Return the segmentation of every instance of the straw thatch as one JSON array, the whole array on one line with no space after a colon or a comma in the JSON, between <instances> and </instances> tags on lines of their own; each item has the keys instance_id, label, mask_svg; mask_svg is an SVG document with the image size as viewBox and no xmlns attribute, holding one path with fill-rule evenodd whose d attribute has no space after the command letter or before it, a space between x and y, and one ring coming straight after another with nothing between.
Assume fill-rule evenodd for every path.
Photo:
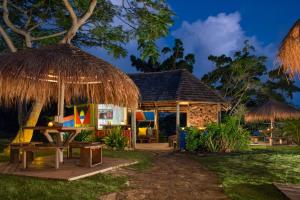
<instances>
[{"instance_id":1,"label":"straw thatch","mask_svg":"<svg viewBox=\"0 0 300 200\"><path fill-rule=\"evenodd\" d=\"M138 89L131 79L124 73L110 64L96 57L84 52L78 48L67 44L60 44L36 49L30 49L19 51L15 53L4 54L0 56L0 96L4 102L9 105L16 100L29 101L39 99L45 100L48 103L53 100L57 100L58 96L58 82L65 82L65 100L68 104L73 97L83 97L94 103L99 103L112 104L131 107L136 107L138 103L139 93Z\"/></svg>"},{"instance_id":2,"label":"straw thatch","mask_svg":"<svg viewBox=\"0 0 300 200\"><path fill-rule=\"evenodd\" d=\"M246 114L245 119L247 122L262 121L269 121L280 120L293 119L300 118L300 111L293 107L289 105L273 100L269 100L268 102L259 107L255 108L248 113Z\"/></svg>"},{"instance_id":3,"label":"straw thatch","mask_svg":"<svg viewBox=\"0 0 300 200\"><path fill-rule=\"evenodd\" d=\"M298 20L290 30L289 32L282 42L278 55L278 59L282 65L282 69L293 77L296 74L300 75L300 24L300 20Z\"/></svg>"}]
</instances>

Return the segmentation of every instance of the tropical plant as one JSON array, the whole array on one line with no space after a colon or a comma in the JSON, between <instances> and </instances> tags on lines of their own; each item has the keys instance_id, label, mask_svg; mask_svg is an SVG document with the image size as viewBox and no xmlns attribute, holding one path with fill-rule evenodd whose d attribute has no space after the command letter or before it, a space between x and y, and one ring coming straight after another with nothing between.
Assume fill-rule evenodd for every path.
<instances>
[{"instance_id":1,"label":"tropical plant","mask_svg":"<svg viewBox=\"0 0 300 200\"><path fill-rule=\"evenodd\" d=\"M193 68L195 63L195 58L194 54L189 54L185 55L183 44L183 42L179 39L175 39L174 43L175 43L173 48L172 49L168 47L164 47L161 52L163 55L165 57L169 55L164 61L160 62L156 60L153 60L151 57L146 61L133 55L130 57L133 68L134 66L138 71L147 72L152 72L165 71L177 69L185 69L191 72L193 72Z\"/></svg>"},{"instance_id":2,"label":"tropical plant","mask_svg":"<svg viewBox=\"0 0 300 200\"><path fill-rule=\"evenodd\" d=\"M241 151L247 149L249 145L249 132L240 125L240 121L238 117L234 116L230 116L225 119L224 123L216 124L218 123L212 123L208 125L205 133L201 134L200 141L200 147L210 152L224 152Z\"/></svg>"},{"instance_id":3,"label":"tropical plant","mask_svg":"<svg viewBox=\"0 0 300 200\"><path fill-rule=\"evenodd\" d=\"M94 134L93 133L95 132L88 130L82 130L75 138L74 140L76 141L83 142L91 142L95 140Z\"/></svg>"},{"instance_id":4,"label":"tropical plant","mask_svg":"<svg viewBox=\"0 0 300 200\"><path fill-rule=\"evenodd\" d=\"M110 130L108 135L103 139L105 144L113 149L120 150L124 150L128 143L128 142L127 138L122 135L122 128L120 126L116 126L118 127L115 127Z\"/></svg>"},{"instance_id":5,"label":"tropical plant","mask_svg":"<svg viewBox=\"0 0 300 200\"><path fill-rule=\"evenodd\" d=\"M300 145L300 120L287 120L289 121L285 121L282 126L283 134L286 136L290 136L295 144Z\"/></svg>"},{"instance_id":6,"label":"tropical plant","mask_svg":"<svg viewBox=\"0 0 300 200\"><path fill-rule=\"evenodd\" d=\"M200 143L201 140L200 139L202 133L203 132L198 129L199 128L192 127L191 127L184 129L187 131L186 142L186 150L190 151L194 151L199 150L201 144Z\"/></svg>"}]
</instances>

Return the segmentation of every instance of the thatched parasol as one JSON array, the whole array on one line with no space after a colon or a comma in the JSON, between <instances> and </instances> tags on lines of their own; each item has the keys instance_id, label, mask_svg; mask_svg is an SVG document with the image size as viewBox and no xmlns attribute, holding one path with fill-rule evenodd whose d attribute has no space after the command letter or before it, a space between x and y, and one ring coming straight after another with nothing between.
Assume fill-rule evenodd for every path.
<instances>
[{"instance_id":1,"label":"thatched parasol","mask_svg":"<svg viewBox=\"0 0 300 200\"><path fill-rule=\"evenodd\" d=\"M275 120L283 120L300 118L300 111L293 107L289 105L273 100L269 100L269 101L262 105L262 106L255 108L248 113L246 114L245 119L246 122L265 121L270 121L270 129L267 129L271 131L270 140L270 145L274 144L273 143L273 133L272 131L274 127L274 124Z\"/></svg>"},{"instance_id":2,"label":"thatched parasol","mask_svg":"<svg viewBox=\"0 0 300 200\"><path fill-rule=\"evenodd\" d=\"M300 20L298 20L293 26L282 42L279 52L277 56L279 60L282 65L282 69L286 72L293 76L296 74L300 75L300 24Z\"/></svg>"},{"instance_id":3,"label":"thatched parasol","mask_svg":"<svg viewBox=\"0 0 300 200\"><path fill-rule=\"evenodd\" d=\"M63 105L64 99L68 103L74 97L82 97L87 98L91 102L117 105L131 107L136 107L138 103L139 93L137 87L127 75L103 60L84 52L78 48L68 44L61 44L35 49L30 49L19 51L15 53L4 54L0 56L0 96L6 105L12 104L17 100L26 101L37 100L43 100L47 103L58 99L59 105Z\"/></svg>"},{"instance_id":4,"label":"thatched parasol","mask_svg":"<svg viewBox=\"0 0 300 200\"><path fill-rule=\"evenodd\" d=\"M275 120L280 120L293 119L300 118L300 111L293 107L289 105L273 100L269 100L269 101L262 105L262 106L255 108L248 113L246 114L245 119L247 122L264 121L270 121L271 123L271 128L272 130L273 126Z\"/></svg>"}]
</instances>

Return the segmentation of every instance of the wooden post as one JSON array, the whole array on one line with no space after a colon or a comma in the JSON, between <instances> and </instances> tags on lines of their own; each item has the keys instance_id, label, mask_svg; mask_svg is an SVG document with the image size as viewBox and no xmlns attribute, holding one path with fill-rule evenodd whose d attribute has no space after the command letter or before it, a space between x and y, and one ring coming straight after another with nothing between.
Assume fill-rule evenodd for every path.
<instances>
[{"instance_id":1,"label":"wooden post","mask_svg":"<svg viewBox=\"0 0 300 200\"><path fill-rule=\"evenodd\" d=\"M179 146L179 139L180 123L180 105L177 101L176 108L176 133L177 143L176 147L177 149L181 148Z\"/></svg>"},{"instance_id":2,"label":"wooden post","mask_svg":"<svg viewBox=\"0 0 300 200\"><path fill-rule=\"evenodd\" d=\"M23 150L23 160L22 158L23 169L26 169L27 167L27 158L26 154L27 154L26 150Z\"/></svg>"},{"instance_id":3,"label":"wooden post","mask_svg":"<svg viewBox=\"0 0 300 200\"><path fill-rule=\"evenodd\" d=\"M55 168L58 169L59 168L59 164L61 159L60 160L61 152L57 147L55 150Z\"/></svg>"},{"instance_id":4,"label":"wooden post","mask_svg":"<svg viewBox=\"0 0 300 200\"><path fill-rule=\"evenodd\" d=\"M136 147L136 110L135 108L131 110L131 124L132 140L132 144L131 144L133 149L137 148Z\"/></svg>"},{"instance_id":5,"label":"wooden post","mask_svg":"<svg viewBox=\"0 0 300 200\"><path fill-rule=\"evenodd\" d=\"M221 121L221 114L222 108L220 103L218 104L217 117L217 123L219 124Z\"/></svg>"},{"instance_id":6,"label":"wooden post","mask_svg":"<svg viewBox=\"0 0 300 200\"><path fill-rule=\"evenodd\" d=\"M64 103L65 89L65 85L63 81L59 78L58 85L59 89L58 98L58 121L59 123L63 123L64 121ZM63 162L63 149L61 149L59 158L60 162ZM61 144L63 140L63 133L60 133L60 137L58 138L60 142Z\"/></svg>"},{"instance_id":7,"label":"wooden post","mask_svg":"<svg viewBox=\"0 0 300 200\"><path fill-rule=\"evenodd\" d=\"M273 135L274 121L272 118L270 121L270 130L271 132L269 142L272 147L273 144Z\"/></svg>"},{"instance_id":8,"label":"wooden post","mask_svg":"<svg viewBox=\"0 0 300 200\"><path fill-rule=\"evenodd\" d=\"M158 110L155 110L154 113L154 128L156 131L156 142L159 142L159 114Z\"/></svg>"}]
</instances>

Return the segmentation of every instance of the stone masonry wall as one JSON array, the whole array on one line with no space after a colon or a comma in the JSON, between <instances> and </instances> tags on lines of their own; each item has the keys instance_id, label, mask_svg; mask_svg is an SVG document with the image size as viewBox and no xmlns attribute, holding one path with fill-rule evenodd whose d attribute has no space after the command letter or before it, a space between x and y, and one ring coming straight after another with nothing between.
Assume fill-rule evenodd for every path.
<instances>
[{"instance_id":1,"label":"stone masonry wall","mask_svg":"<svg viewBox=\"0 0 300 200\"><path fill-rule=\"evenodd\" d=\"M189 106L188 111L187 118L188 126L200 127L204 127L209 123L218 121L218 117L219 105L215 104L194 104Z\"/></svg>"}]
</instances>

